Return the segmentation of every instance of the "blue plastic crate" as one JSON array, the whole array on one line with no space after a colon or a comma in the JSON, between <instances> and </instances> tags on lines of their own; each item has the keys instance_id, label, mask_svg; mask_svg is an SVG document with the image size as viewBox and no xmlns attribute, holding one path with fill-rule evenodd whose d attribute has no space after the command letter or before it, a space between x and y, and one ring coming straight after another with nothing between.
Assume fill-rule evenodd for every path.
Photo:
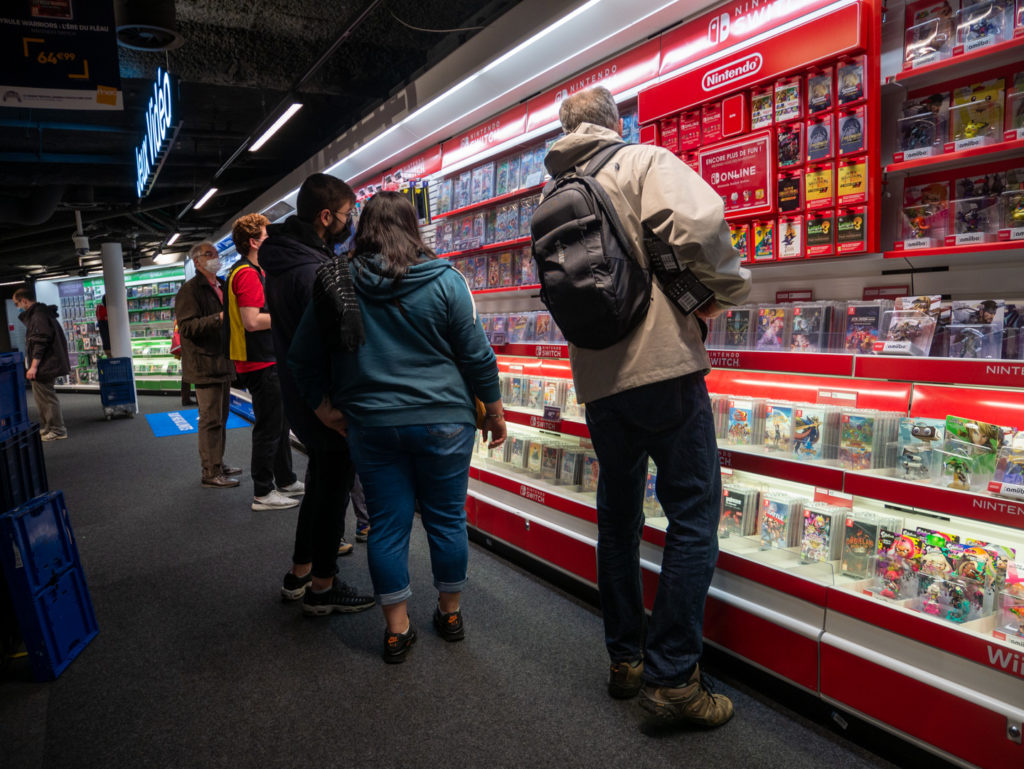
<instances>
[{"instance_id":1,"label":"blue plastic crate","mask_svg":"<svg viewBox=\"0 0 1024 769\"><path fill-rule=\"evenodd\" d=\"M98 633L98 626L88 589L81 569L75 565L58 576L53 585L34 595L10 586L10 592L21 635L29 655L34 677L37 681L50 680L58 677Z\"/></svg>"},{"instance_id":2,"label":"blue plastic crate","mask_svg":"<svg viewBox=\"0 0 1024 769\"><path fill-rule=\"evenodd\" d=\"M101 384L115 385L126 384L134 384L132 361L131 357L121 357L119 358L99 358L98 363L99 380Z\"/></svg>"},{"instance_id":3,"label":"blue plastic crate","mask_svg":"<svg viewBox=\"0 0 1024 769\"><path fill-rule=\"evenodd\" d=\"M26 428L29 422L26 395L26 386L24 361L21 352L0 353L0 437L10 432L17 432Z\"/></svg>"},{"instance_id":4,"label":"blue plastic crate","mask_svg":"<svg viewBox=\"0 0 1024 769\"><path fill-rule=\"evenodd\" d=\"M72 566L80 566L80 561L62 492L46 493L28 503L0 516L0 561L10 589L35 594L55 583L58 576Z\"/></svg>"},{"instance_id":5,"label":"blue plastic crate","mask_svg":"<svg viewBox=\"0 0 1024 769\"><path fill-rule=\"evenodd\" d=\"M120 384L108 384L101 382L100 387L101 402L103 406L112 406L134 404L136 401L136 395L134 387L132 383Z\"/></svg>"},{"instance_id":6,"label":"blue plastic crate","mask_svg":"<svg viewBox=\"0 0 1024 769\"><path fill-rule=\"evenodd\" d=\"M0 433L0 513L11 510L49 491L42 445L38 425L31 424L28 429L5 436Z\"/></svg>"}]
</instances>

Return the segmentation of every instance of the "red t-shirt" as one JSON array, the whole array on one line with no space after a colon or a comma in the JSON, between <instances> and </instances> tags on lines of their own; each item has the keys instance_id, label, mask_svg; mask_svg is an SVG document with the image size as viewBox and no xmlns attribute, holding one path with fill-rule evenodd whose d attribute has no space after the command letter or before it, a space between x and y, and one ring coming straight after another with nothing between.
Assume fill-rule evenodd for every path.
<instances>
[{"instance_id":1,"label":"red t-shirt","mask_svg":"<svg viewBox=\"0 0 1024 769\"><path fill-rule=\"evenodd\" d=\"M258 309L263 308L265 304L265 298L263 286L256 272L259 268L251 269L246 268L238 271L235 276L232 285L239 307L254 307ZM274 361L235 361L235 366L238 373L245 373L255 371L275 365Z\"/></svg>"}]
</instances>

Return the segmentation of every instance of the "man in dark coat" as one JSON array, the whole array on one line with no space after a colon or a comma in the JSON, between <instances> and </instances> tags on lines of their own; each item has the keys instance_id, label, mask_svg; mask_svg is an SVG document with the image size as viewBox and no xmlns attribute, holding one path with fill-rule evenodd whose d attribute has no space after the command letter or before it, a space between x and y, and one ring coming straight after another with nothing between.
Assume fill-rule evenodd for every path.
<instances>
[{"instance_id":1,"label":"man in dark coat","mask_svg":"<svg viewBox=\"0 0 1024 769\"><path fill-rule=\"evenodd\" d=\"M223 462L230 394L230 384L235 374L234 365L223 353L221 340L223 283L216 275L220 265L218 252L211 242L203 242L193 247L189 254L196 268L196 276L182 285L175 299L175 312L181 346L182 380L195 385L199 414L198 435L199 451L202 467L201 486L209 488L239 487L239 480L234 477L242 473L241 468L227 466Z\"/></svg>"},{"instance_id":2,"label":"man in dark coat","mask_svg":"<svg viewBox=\"0 0 1024 769\"><path fill-rule=\"evenodd\" d=\"M334 612L361 611L375 605L372 596L364 595L337 578L336 558L343 537L344 517L355 472L344 436L325 426L301 398L287 365L278 365L286 420L309 452L304 496L299 513L291 568L284 578L280 594L289 601L303 597L303 609L307 614L324 615ZM268 239L260 246L260 263L266 274L265 295L273 322L271 329L276 360L286 362L292 337L307 306L312 302L317 269L334 259L333 245L347 240L356 197L345 182L325 174L313 174L303 184L298 193L296 214L282 223L267 227Z\"/></svg>"},{"instance_id":3,"label":"man in dark coat","mask_svg":"<svg viewBox=\"0 0 1024 769\"><path fill-rule=\"evenodd\" d=\"M46 441L61 440L69 437L64 423L61 406L55 391L55 381L57 377L67 375L70 371L66 336L58 319L58 307L37 302L33 288L23 287L14 292L13 302L21 312L19 316L26 326L26 358L29 364L25 377L30 381L36 406L39 411L41 426L41 440Z\"/></svg>"}]
</instances>

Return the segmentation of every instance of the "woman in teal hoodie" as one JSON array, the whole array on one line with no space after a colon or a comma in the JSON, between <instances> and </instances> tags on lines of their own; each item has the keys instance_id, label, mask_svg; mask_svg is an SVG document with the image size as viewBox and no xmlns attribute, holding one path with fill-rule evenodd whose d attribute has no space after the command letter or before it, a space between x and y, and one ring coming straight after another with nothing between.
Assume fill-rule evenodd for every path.
<instances>
[{"instance_id":1,"label":"woman in teal hoodie","mask_svg":"<svg viewBox=\"0 0 1024 769\"><path fill-rule=\"evenodd\" d=\"M410 594L407 550L417 500L430 549L434 585L440 594L432 621L442 637L451 642L465 637L459 600L466 578L468 555L465 509L469 465L475 438L474 395L486 404L485 434L490 432L492 447L502 444L506 434L496 360L475 311L472 297L464 278L445 260L437 258L421 241L414 206L399 192L382 192L370 199L361 213L350 268L361 310L366 343L351 350L336 350L325 356L314 305L308 306L292 342L288 360L301 394L324 422L347 435L351 454L364 488L370 520L368 558L372 581L387 624L383 653L386 662L402 662L417 636L406 610Z\"/></svg>"}]
</instances>

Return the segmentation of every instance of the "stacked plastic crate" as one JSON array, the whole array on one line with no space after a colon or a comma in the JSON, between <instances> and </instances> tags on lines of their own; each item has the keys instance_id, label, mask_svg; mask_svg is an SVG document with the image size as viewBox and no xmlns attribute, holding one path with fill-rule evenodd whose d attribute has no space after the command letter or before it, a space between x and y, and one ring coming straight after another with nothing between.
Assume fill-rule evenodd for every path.
<instances>
[{"instance_id":1,"label":"stacked plastic crate","mask_svg":"<svg viewBox=\"0 0 1024 769\"><path fill-rule=\"evenodd\" d=\"M131 356L119 358L100 358L98 364L101 400L107 420L116 415L126 415L133 418L137 412L137 402L133 369Z\"/></svg>"},{"instance_id":2,"label":"stacked plastic crate","mask_svg":"<svg viewBox=\"0 0 1024 769\"><path fill-rule=\"evenodd\" d=\"M0 586L9 596L21 636L28 652L34 677L39 681L57 677L97 634L98 628L63 496L60 492L49 492L39 428L28 421L23 360L21 353L0 354L0 557L5 585Z\"/></svg>"}]
</instances>

